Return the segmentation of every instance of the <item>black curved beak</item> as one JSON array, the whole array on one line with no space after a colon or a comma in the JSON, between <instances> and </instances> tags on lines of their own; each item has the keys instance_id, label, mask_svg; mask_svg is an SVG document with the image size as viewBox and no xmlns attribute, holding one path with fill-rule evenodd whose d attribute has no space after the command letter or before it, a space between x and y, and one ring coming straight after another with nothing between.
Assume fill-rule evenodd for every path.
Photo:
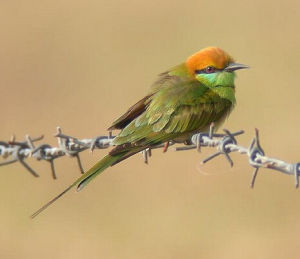
<instances>
[{"instance_id":1,"label":"black curved beak","mask_svg":"<svg viewBox=\"0 0 300 259\"><path fill-rule=\"evenodd\" d=\"M233 71L241 69L246 69L250 67L248 66L243 64L235 63L231 63L223 70L229 72L233 72Z\"/></svg>"}]
</instances>

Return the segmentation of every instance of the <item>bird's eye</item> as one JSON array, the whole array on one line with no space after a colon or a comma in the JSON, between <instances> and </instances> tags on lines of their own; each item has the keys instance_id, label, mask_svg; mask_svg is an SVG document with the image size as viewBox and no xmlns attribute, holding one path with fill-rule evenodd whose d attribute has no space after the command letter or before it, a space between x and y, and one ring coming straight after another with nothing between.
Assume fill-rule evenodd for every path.
<instances>
[{"instance_id":1,"label":"bird's eye","mask_svg":"<svg viewBox=\"0 0 300 259\"><path fill-rule=\"evenodd\" d=\"M217 70L216 68L212 66L209 66L205 68L200 70L195 70L195 73L198 74L208 74L216 72Z\"/></svg>"},{"instance_id":2,"label":"bird's eye","mask_svg":"<svg viewBox=\"0 0 300 259\"><path fill-rule=\"evenodd\" d=\"M216 69L212 66L209 66L205 68L205 73L214 73Z\"/></svg>"}]
</instances>

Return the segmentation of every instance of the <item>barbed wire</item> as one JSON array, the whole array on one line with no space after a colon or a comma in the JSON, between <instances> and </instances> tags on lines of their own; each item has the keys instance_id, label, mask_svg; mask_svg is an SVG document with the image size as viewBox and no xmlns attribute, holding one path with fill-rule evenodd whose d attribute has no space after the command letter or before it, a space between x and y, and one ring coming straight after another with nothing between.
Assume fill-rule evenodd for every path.
<instances>
[{"instance_id":1,"label":"barbed wire","mask_svg":"<svg viewBox=\"0 0 300 259\"><path fill-rule=\"evenodd\" d=\"M17 162L21 163L34 177L39 177L36 171L24 161L31 156L39 161L43 160L50 163L53 180L57 178L56 171L54 165L54 160L63 156L76 157L80 173L84 172L79 154L85 150L104 149L108 148L113 145L114 137L110 131L108 136L98 136L94 138L79 139L68 135L63 134L61 128L57 126L57 131L55 135L58 141L58 147L53 147L48 144L40 144L36 146L36 142L41 141L43 136L32 138L27 134L24 141L18 142L14 135L8 142L0 141L0 155L3 159L0 166L8 165ZM223 155L229 163L231 167L234 165L229 153L236 152L246 155L249 163L254 169L250 185L253 188L259 169L262 168L272 169L288 175L294 175L295 187L298 188L299 186L300 162L296 163L289 163L279 159L266 156L264 151L261 146L260 142L258 129L255 129L255 136L248 147L244 147L238 144L236 137L244 133L243 130L231 133L229 130L225 129L223 134L218 134L214 132L214 123L210 127L209 132L205 133L200 133L193 135L189 141L185 142L183 146L175 147L175 151L182 151L195 149L201 152L201 147L215 147L217 151L201 161L205 164L218 156ZM172 140L167 143L146 149L141 152L145 163L147 163L152 154L151 149L162 148L165 153L170 146L176 144Z\"/></svg>"}]
</instances>

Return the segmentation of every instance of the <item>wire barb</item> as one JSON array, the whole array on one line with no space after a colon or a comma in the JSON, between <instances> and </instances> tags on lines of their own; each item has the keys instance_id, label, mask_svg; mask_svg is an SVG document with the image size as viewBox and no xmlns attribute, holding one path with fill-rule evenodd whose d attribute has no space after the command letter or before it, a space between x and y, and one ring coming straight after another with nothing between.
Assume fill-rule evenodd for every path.
<instances>
[{"instance_id":1,"label":"wire barb","mask_svg":"<svg viewBox=\"0 0 300 259\"><path fill-rule=\"evenodd\" d=\"M58 142L58 147L53 147L48 144L41 144L36 146L36 142L42 140L43 136L32 138L27 134L24 141L16 141L14 134L8 142L0 141L0 155L4 160L0 162L0 166L11 164L19 161L34 177L38 177L37 172L26 163L25 159L32 157L39 161L44 160L49 162L53 179L57 179L57 175L54 164L54 160L63 156L75 157L79 168L80 172L84 174L84 169L79 154L87 149L93 152L94 149L106 149L113 145L113 139L115 138L110 130L108 136L99 136L92 138L81 139L64 134L59 126L55 135ZM202 147L212 147L218 150L202 160L202 164L206 163L219 156L223 155L232 167L234 163L229 153L236 152L247 156L249 163L254 169L249 187L253 188L259 171L262 168L270 169L278 171L282 173L294 176L295 188L299 188L300 162L294 163L289 163L276 158L266 156L260 142L259 131L255 128L255 136L252 140L248 148L239 145L236 137L245 133L242 130L234 132L224 129L222 134L215 133L215 125L211 124L208 132L195 134L189 139L185 141L183 145L175 147L175 151L184 151L194 149L200 152ZM148 164L152 153L152 149L163 148L163 152L166 152L170 146L176 144L173 140L162 144L147 148L141 152L145 163Z\"/></svg>"},{"instance_id":2,"label":"wire barb","mask_svg":"<svg viewBox=\"0 0 300 259\"><path fill-rule=\"evenodd\" d=\"M258 129L255 129L255 136L252 141L248 148L238 145L236 137L244 133L244 131L242 130L232 133L224 128L224 134L218 134L214 133L211 125L209 133L199 133L192 136L191 141L192 144L188 147L177 147L176 151L186 150L191 149L195 149L200 150L201 147L214 147L218 150L206 158L202 160L202 164L206 163L223 154L232 167L233 166L233 162L229 154L232 152L237 152L248 156L248 161L251 166L255 168L251 180L250 187L253 188L256 180L259 169L264 168L271 169L290 175L294 175L295 187L299 188L300 162L296 163L290 163L283 161L279 159L266 156L264 151L260 143L259 133Z\"/></svg>"},{"instance_id":3,"label":"wire barb","mask_svg":"<svg viewBox=\"0 0 300 259\"><path fill-rule=\"evenodd\" d=\"M3 159L12 158L8 160L0 162L0 166L11 164L16 162L20 162L33 176L37 177L39 176L34 169L29 166L24 160L29 157L33 157L39 161L44 160L49 162L53 179L57 179L57 174L55 169L54 160L60 157L64 156L75 157L80 171L83 175L84 171L82 164L79 153L87 149L93 150L94 149L101 149L108 148L111 144L114 137L110 134L109 136L100 136L95 138L89 139L79 139L62 133L61 127L57 127L57 133L53 136L57 137L58 143L58 147L53 147L47 144L42 144L37 146L36 147L34 143L43 139L43 136L32 138L27 134L24 141L16 141L14 134L8 142L0 141L0 155Z\"/></svg>"}]
</instances>

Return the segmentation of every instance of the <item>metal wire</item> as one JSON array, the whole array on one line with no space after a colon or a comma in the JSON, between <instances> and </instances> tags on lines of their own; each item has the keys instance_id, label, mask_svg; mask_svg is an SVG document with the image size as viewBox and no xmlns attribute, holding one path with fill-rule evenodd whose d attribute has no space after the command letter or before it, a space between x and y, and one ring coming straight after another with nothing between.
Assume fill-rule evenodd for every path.
<instances>
[{"instance_id":1,"label":"metal wire","mask_svg":"<svg viewBox=\"0 0 300 259\"><path fill-rule=\"evenodd\" d=\"M35 170L28 165L24 160L27 158L32 157L38 160L38 161L42 160L50 162L53 180L57 178L56 171L54 165L54 160L60 157L64 156L75 157L77 161L81 173L85 173L84 172L79 154L81 152L88 149L92 152L95 149L104 149L109 147L114 137L112 135L106 136L100 136L95 138L87 139L80 139L70 136L63 134L61 128L57 126L57 132L55 136L58 140L58 147L53 147L48 144L41 144L35 147L35 142L41 140L43 136L33 139L27 135L24 141L20 142L16 142L14 135L9 142L0 141L0 154L4 159L4 161L0 163L0 166L11 164L16 162L20 162L34 177L39 177Z\"/></svg>"},{"instance_id":2,"label":"metal wire","mask_svg":"<svg viewBox=\"0 0 300 259\"><path fill-rule=\"evenodd\" d=\"M41 144L36 146L36 142L42 140L43 136L36 138L32 138L27 134L25 140L20 142L15 141L15 135L8 142L0 141L0 155L3 159L0 166L8 165L19 161L33 176L38 177L37 172L26 163L25 159L32 157L40 161L43 160L50 163L53 179L57 179L57 176L54 164L55 159L65 156L74 157L76 158L81 173L84 173L79 154L84 151L89 149L91 152L95 149L106 149L113 145L114 136L110 132L108 136L99 136L94 138L80 139L67 135L63 134L61 128L57 126L57 131L55 135L58 141L58 147L53 147L47 144ZM208 133L199 133L192 136L190 140L186 142L184 146L175 147L175 151L182 151L196 149L200 152L202 147L215 147L217 151L201 161L203 164L208 162L221 155L225 156L226 159L232 167L234 163L229 154L235 152L246 155L249 163L254 169L252 178L249 187L253 188L260 168L265 168L275 170L288 175L294 175L295 187L298 188L299 186L300 162L294 163L289 163L279 159L266 156L264 151L260 144L259 133L257 129L255 131L255 137L253 138L249 147L244 147L238 144L236 137L244 133L244 131L232 132L225 129L223 134L218 134L214 132L214 125L212 124ZM141 152L145 163L148 163L151 156L151 149L158 148L163 148L163 152L166 152L170 146L176 144L172 141L167 143L150 148L148 148Z\"/></svg>"}]
</instances>

